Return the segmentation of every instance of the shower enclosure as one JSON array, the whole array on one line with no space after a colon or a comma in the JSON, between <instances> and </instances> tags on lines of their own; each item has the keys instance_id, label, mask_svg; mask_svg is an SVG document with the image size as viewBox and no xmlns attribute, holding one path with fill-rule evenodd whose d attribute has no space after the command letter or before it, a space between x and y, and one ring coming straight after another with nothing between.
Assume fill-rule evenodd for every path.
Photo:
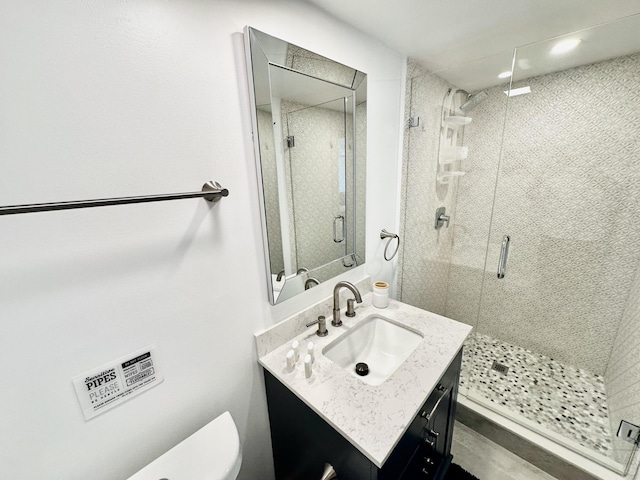
<instances>
[{"instance_id":1,"label":"shower enclosure","mask_svg":"<svg viewBox=\"0 0 640 480\"><path fill-rule=\"evenodd\" d=\"M640 206L640 35L640 16L633 17L518 48L508 53L432 74L411 62L408 69L407 111L402 210L404 247L400 256L399 297L406 302L475 326L474 332L465 347L461 394L621 474L628 469L635 445L617 435L621 420L640 425ZM449 222L438 226L436 211L444 206Z\"/></svg>"}]
</instances>

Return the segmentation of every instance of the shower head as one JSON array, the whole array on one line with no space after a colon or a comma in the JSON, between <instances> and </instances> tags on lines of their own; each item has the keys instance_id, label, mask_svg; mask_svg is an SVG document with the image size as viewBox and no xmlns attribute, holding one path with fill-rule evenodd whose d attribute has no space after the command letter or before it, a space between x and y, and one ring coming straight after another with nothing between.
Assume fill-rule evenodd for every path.
<instances>
[{"instance_id":1,"label":"shower head","mask_svg":"<svg viewBox=\"0 0 640 480\"><path fill-rule=\"evenodd\" d=\"M484 91L481 91L474 94L471 94L466 102L459 107L463 112L467 112L471 110L476 107L480 103L488 98L488 94Z\"/></svg>"}]
</instances>

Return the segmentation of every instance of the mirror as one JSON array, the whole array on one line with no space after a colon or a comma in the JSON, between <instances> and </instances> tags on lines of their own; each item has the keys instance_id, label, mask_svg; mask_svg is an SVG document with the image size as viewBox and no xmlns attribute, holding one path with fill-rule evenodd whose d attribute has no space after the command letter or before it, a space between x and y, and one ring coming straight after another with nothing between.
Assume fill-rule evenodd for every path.
<instances>
[{"instance_id":1,"label":"mirror","mask_svg":"<svg viewBox=\"0 0 640 480\"><path fill-rule=\"evenodd\" d=\"M365 256L366 92L366 74L246 26L245 38L250 88L252 99L253 136L260 191L269 301L274 305L332 278L364 262Z\"/></svg>"}]
</instances>

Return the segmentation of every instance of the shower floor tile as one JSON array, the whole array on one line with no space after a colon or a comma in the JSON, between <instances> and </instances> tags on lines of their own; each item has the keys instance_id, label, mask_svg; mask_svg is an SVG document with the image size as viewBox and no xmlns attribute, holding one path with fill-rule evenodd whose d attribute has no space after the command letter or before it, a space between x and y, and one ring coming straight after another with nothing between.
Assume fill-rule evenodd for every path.
<instances>
[{"instance_id":1,"label":"shower floor tile","mask_svg":"<svg viewBox=\"0 0 640 480\"><path fill-rule=\"evenodd\" d=\"M507 408L521 416L601 454L611 456L613 451L603 377L571 366L564 365L550 358L513 345L502 342L489 336L475 333L466 341L460 383L461 389L468 387L491 402ZM506 373L500 373L492 368L494 361L509 368ZM475 372L474 378L469 375L471 371Z\"/></svg>"}]
</instances>

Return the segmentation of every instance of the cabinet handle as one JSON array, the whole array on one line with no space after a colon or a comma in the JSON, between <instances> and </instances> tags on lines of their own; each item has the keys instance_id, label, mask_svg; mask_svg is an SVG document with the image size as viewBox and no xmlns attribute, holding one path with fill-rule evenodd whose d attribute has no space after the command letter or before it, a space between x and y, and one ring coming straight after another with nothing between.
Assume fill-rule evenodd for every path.
<instances>
[{"instance_id":1,"label":"cabinet handle","mask_svg":"<svg viewBox=\"0 0 640 480\"><path fill-rule=\"evenodd\" d=\"M435 443L434 441L424 440L425 445L427 445L432 449L436 448L435 447Z\"/></svg>"},{"instance_id":2,"label":"cabinet handle","mask_svg":"<svg viewBox=\"0 0 640 480\"><path fill-rule=\"evenodd\" d=\"M427 465L431 465L432 466L434 465L434 461L429 457L423 457L424 461Z\"/></svg>"},{"instance_id":3,"label":"cabinet handle","mask_svg":"<svg viewBox=\"0 0 640 480\"><path fill-rule=\"evenodd\" d=\"M429 422L439 407L442 401L448 394L450 390L450 386L449 388L444 389L442 394L435 404L431 411L427 414L426 410L422 412L421 415L424 418ZM437 389L440 390L440 388Z\"/></svg>"},{"instance_id":4,"label":"cabinet handle","mask_svg":"<svg viewBox=\"0 0 640 480\"><path fill-rule=\"evenodd\" d=\"M337 475L332 465L327 463L325 463L324 470L322 476L320 480L328 480L337 479Z\"/></svg>"},{"instance_id":5,"label":"cabinet handle","mask_svg":"<svg viewBox=\"0 0 640 480\"><path fill-rule=\"evenodd\" d=\"M430 436L436 438L440 435L440 433L433 430L434 429L429 429L427 433Z\"/></svg>"},{"instance_id":6,"label":"cabinet handle","mask_svg":"<svg viewBox=\"0 0 640 480\"><path fill-rule=\"evenodd\" d=\"M421 472L425 475L428 476L430 475L429 471L425 468L424 469L423 467Z\"/></svg>"}]
</instances>

